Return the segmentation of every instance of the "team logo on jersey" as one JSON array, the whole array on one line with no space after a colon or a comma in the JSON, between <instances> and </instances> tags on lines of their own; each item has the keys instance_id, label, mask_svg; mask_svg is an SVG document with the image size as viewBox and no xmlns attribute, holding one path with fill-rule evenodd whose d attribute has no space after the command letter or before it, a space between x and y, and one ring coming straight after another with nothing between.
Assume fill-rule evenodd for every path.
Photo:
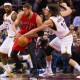
<instances>
[{"instance_id":1,"label":"team logo on jersey","mask_svg":"<svg viewBox=\"0 0 80 80\"><path fill-rule=\"evenodd\" d=\"M11 24L11 20L7 19L5 19L4 22L6 22L10 24Z\"/></svg>"}]
</instances>

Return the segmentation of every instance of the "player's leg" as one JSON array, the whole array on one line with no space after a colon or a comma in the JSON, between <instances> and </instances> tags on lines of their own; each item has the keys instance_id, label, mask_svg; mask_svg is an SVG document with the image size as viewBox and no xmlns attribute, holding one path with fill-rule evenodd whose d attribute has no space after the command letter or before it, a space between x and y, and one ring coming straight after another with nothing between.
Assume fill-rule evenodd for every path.
<instances>
[{"instance_id":1,"label":"player's leg","mask_svg":"<svg viewBox=\"0 0 80 80\"><path fill-rule=\"evenodd\" d=\"M14 63L16 63L16 65L14 69L13 68L13 72L16 72L17 70L22 68L24 66L22 66L20 61L18 57L18 52L20 52L12 49L11 54L11 58Z\"/></svg>"},{"instance_id":2,"label":"player's leg","mask_svg":"<svg viewBox=\"0 0 80 80\"><path fill-rule=\"evenodd\" d=\"M72 59L71 58L72 53L71 52L72 41L73 43L72 38L73 37L69 36L68 37L63 39L61 45L61 51L63 59L66 63L71 65L72 66L80 72L80 66L77 62Z\"/></svg>"},{"instance_id":3,"label":"player's leg","mask_svg":"<svg viewBox=\"0 0 80 80\"><path fill-rule=\"evenodd\" d=\"M33 64L32 63L30 54L26 55L24 55L18 56L19 60L22 60L20 61L25 60L29 63L30 68L33 68Z\"/></svg>"},{"instance_id":4,"label":"player's leg","mask_svg":"<svg viewBox=\"0 0 80 80\"><path fill-rule=\"evenodd\" d=\"M9 65L8 62L8 54L10 43L13 39L10 39L8 36L6 39L0 47L1 60L2 64L3 62L3 67L5 70L5 72L1 75L0 76L11 76L11 75L7 73L10 73L11 70Z\"/></svg>"},{"instance_id":5,"label":"player's leg","mask_svg":"<svg viewBox=\"0 0 80 80\"><path fill-rule=\"evenodd\" d=\"M39 75L40 76L52 76L52 74L53 76L51 67L52 61L52 57L51 52L54 51L54 48L59 51L60 49L59 50L60 46L60 41L58 37L57 37L51 41L45 50L46 56L46 69L44 73Z\"/></svg>"},{"instance_id":6,"label":"player's leg","mask_svg":"<svg viewBox=\"0 0 80 80\"><path fill-rule=\"evenodd\" d=\"M29 43L28 48L28 52L30 55L32 61L33 67L30 72L31 72L32 75L33 73L33 76L37 76L38 75L37 70L37 57L35 51L35 41L33 39L33 42Z\"/></svg>"}]
</instances>

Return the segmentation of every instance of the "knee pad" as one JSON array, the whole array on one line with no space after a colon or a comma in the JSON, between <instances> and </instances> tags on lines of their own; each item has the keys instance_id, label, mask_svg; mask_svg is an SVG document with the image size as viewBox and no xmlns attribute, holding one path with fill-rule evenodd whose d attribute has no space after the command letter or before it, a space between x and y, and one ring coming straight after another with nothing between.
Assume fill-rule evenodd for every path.
<instances>
[{"instance_id":1,"label":"knee pad","mask_svg":"<svg viewBox=\"0 0 80 80\"><path fill-rule=\"evenodd\" d=\"M63 61L64 61L68 64L70 59L70 55L66 53L61 55L63 56L62 57Z\"/></svg>"},{"instance_id":2,"label":"knee pad","mask_svg":"<svg viewBox=\"0 0 80 80\"><path fill-rule=\"evenodd\" d=\"M47 48L45 50L45 54L48 56L50 56L52 51L54 51L54 48L53 48L49 46L47 46Z\"/></svg>"}]
</instances>

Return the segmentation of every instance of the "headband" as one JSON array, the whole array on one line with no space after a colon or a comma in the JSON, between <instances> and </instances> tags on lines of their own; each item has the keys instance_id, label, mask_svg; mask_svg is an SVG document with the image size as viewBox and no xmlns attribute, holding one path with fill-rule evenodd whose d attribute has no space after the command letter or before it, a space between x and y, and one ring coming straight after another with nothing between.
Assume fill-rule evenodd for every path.
<instances>
[{"instance_id":1,"label":"headband","mask_svg":"<svg viewBox=\"0 0 80 80\"><path fill-rule=\"evenodd\" d=\"M48 10L49 10L49 9L47 5L45 9Z\"/></svg>"},{"instance_id":2,"label":"headband","mask_svg":"<svg viewBox=\"0 0 80 80\"><path fill-rule=\"evenodd\" d=\"M8 6L6 5L11 6L13 5L10 3L4 3L4 6Z\"/></svg>"}]
</instances>

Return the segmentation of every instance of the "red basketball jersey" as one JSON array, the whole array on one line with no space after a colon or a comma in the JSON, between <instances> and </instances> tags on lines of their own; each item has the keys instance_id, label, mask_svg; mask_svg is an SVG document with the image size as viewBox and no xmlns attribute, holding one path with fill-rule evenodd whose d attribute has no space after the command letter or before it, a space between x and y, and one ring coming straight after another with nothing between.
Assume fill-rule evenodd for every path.
<instances>
[{"instance_id":1,"label":"red basketball jersey","mask_svg":"<svg viewBox=\"0 0 80 80\"><path fill-rule=\"evenodd\" d=\"M28 17L24 14L23 15L20 22L21 26L21 28L19 32L21 35L22 35L37 27L36 19L37 15L37 13L33 13L32 18L28 19L30 18L26 18ZM17 42L19 40L17 39L16 39L13 46L13 50L22 51L26 48L26 46L24 47L20 47ZM31 42L33 40L30 38L29 37L28 42Z\"/></svg>"}]
</instances>

